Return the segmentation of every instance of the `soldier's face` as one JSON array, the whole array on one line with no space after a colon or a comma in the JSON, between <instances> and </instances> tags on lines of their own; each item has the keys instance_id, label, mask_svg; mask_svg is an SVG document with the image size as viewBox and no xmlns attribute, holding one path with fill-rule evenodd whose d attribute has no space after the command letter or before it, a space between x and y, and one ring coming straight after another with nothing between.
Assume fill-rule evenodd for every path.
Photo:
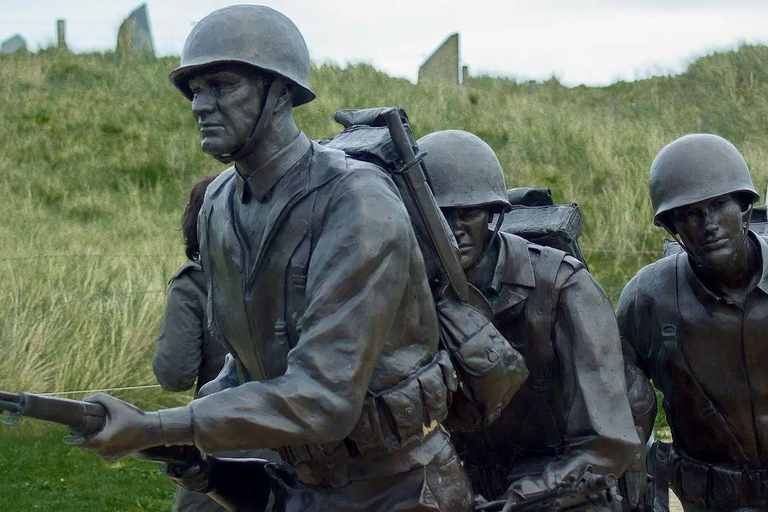
<instances>
[{"instance_id":1,"label":"soldier's face","mask_svg":"<svg viewBox=\"0 0 768 512\"><path fill-rule=\"evenodd\" d=\"M671 220L682 241L697 260L708 266L716 267L731 261L739 247L744 233L743 226L747 219L748 211L735 195L729 194L705 200L678 208L672 211Z\"/></svg>"},{"instance_id":2,"label":"soldier's face","mask_svg":"<svg viewBox=\"0 0 768 512\"><path fill-rule=\"evenodd\" d=\"M488 234L488 226L490 215L487 209L477 208L444 208L442 211L449 225L458 244L462 269L467 270L476 263L482 254L486 238Z\"/></svg>"},{"instance_id":3,"label":"soldier's face","mask_svg":"<svg viewBox=\"0 0 768 512\"><path fill-rule=\"evenodd\" d=\"M266 77L245 66L220 66L205 69L191 77L188 84L193 93L192 108L200 133L202 150L209 155L231 154L247 141L260 115L267 84Z\"/></svg>"}]
</instances>

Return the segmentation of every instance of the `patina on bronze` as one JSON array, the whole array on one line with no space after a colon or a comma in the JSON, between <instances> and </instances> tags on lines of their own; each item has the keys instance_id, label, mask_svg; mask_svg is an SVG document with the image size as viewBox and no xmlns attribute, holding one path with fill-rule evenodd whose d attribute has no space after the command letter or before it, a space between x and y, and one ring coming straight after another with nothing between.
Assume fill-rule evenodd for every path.
<instances>
[{"instance_id":1,"label":"patina on bronze","mask_svg":"<svg viewBox=\"0 0 768 512\"><path fill-rule=\"evenodd\" d=\"M618 320L628 359L632 358L664 395L664 407L673 437L672 446L657 447L665 464L657 473L659 505L663 507L667 480L687 511L762 511L768 509L768 461L767 428L768 380L764 330L768 320L768 244L749 229L751 209L758 196L743 157L729 141L715 135L695 134L679 138L661 150L651 165L650 190L657 223L680 241L685 251L662 259L642 269L624 288L618 306Z\"/></svg>"},{"instance_id":2,"label":"patina on bronze","mask_svg":"<svg viewBox=\"0 0 768 512\"><path fill-rule=\"evenodd\" d=\"M269 467L278 510L323 511L468 510L472 507L469 483L441 421L445 419L454 375L449 357L438 349L438 324L423 260L406 211L394 184L381 169L309 141L294 123L292 108L313 98L307 84L310 63L302 36L288 18L267 7L244 5L220 9L197 23L189 37L179 66L170 77L191 102L205 152L222 161L235 163L210 184L199 220L201 263L207 280L209 321L212 333L226 345L232 355L219 377L202 388L199 397L186 407L146 412L104 394L91 398L108 410L105 428L82 445L105 458L115 459L155 445L194 445L206 454L235 450L278 449L285 465ZM176 473L179 481L204 492L216 491L216 463Z\"/></svg>"},{"instance_id":3,"label":"patina on bronze","mask_svg":"<svg viewBox=\"0 0 768 512\"><path fill-rule=\"evenodd\" d=\"M498 232L499 217L509 207L502 169L492 149L475 135L459 131L436 132L419 140L419 147L427 151L426 161L436 198L454 232L469 281L486 295L494 310L494 325L525 358L530 376L496 422L476 433L455 432L454 437L469 471L476 492L491 500L511 495L510 505L553 488L570 477L577 477L590 464L597 474L623 474L639 444L627 398L619 338L613 311L604 293L579 261L556 249L530 244L517 236Z\"/></svg>"}]
</instances>

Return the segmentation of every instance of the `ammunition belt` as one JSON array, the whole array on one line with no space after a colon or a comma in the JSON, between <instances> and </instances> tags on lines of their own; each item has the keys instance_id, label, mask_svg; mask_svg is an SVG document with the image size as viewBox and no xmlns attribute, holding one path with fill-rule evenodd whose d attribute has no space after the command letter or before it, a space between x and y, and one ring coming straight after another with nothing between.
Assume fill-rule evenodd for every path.
<instances>
[{"instance_id":1,"label":"ammunition belt","mask_svg":"<svg viewBox=\"0 0 768 512\"><path fill-rule=\"evenodd\" d=\"M442 431L439 425L447 417L450 394L457 389L455 373L448 354L444 351L439 351L434 358L417 371L394 386L376 394L369 394L365 401L360 418L348 437L338 442L327 445L286 446L279 449L282 459L290 465L297 467L310 463L316 472L323 468L323 472L339 467L347 467L357 460L385 460L387 456L410 446L421 446L435 431Z\"/></svg>"},{"instance_id":2,"label":"ammunition belt","mask_svg":"<svg viewBox=\"0 0 768 512\"><path fill-rule=\"evenodd\" d=\"M732 465L707 463L690 457L673 447L670 459L671 469L670 485L681 500L703 508L728 508L749 507L763 509L768 507L768 469L739 468Z\"/></svg>"}]
</instances>

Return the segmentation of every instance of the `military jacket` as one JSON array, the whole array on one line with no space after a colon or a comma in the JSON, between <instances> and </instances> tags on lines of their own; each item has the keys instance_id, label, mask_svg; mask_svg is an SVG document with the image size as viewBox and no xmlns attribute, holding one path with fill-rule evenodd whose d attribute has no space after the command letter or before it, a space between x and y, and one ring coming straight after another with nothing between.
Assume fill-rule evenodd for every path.
<instances>
[{"instance_id":1,"label":"military jacket","mask_svg":"<svg viewBox=\"0 0 768 512\"><path fill-rule=\"evenodd\" d=\"M744 304L735 303L712 292L696 276L685 253L666 257L642 269L624 288L618 306L618 317L622 338L637 359L637 366L649 376L664 395L664 405L676 447L692 458L709 463L734 464L734 446L722 429L718 428L707 402L716 408L743 449L751 467L768 468L768 329L768 246L762 238L750 232L761 259L761 278L748 294ZM674 335L676 348L665 342L665 333Z\"/></svg>"},{"instance_id":2,"label":"military jacket","mask_svg":"<svg viewBox=\"0 0 768 512\"><path fill-rule=\"evenodd\" d=\"M472 474L476 486L484 488L488 494L504 492L510 483L525 494L550 487L566 475L576 475L590 463L598 473L623 474L639 444L628 402L619 337L613 310L604 292L580 262L557 250L528 243L515 235L500 233L501 244L495 274L489 289L483 290L493 306L495 326L525 358L530 375L498 420L481 432L469 434L457 434L458 444L469 465L481 469Z\"/></svg>"},{"instance_id":3,"label":"military jacket","mask_svg":"<svg viewBox=\"0 0 768 512\"><path fill-rule=\"evenodd\" d=\"M161 331L158 341L157 352L153 360L153 371L158 381L166 391L185 391L195 386L196 394L203 385L215 378L223 366L227 350L223 345L213 338L209 330L205 312L207 305L206 283L199 261L187 261L176 272L170 281Z\"/></svg>"},{"instance_id":4,"label":"military jacket","mask_svg":"<svg viewBox=\"0 0 768 512\"><path fill-rule=\"evenodd\" d=\"M347 158L344 153L311 143L303 135L246 179L233 168L222 173L209 187L199 221L202 262L209 288L208 309L212 332L228 346L236 361L241 385L191 402L195 444L207 453L228 450L339 443L351 434L360 450L372 436L381 436L384 420L393 425L399 438L386 440L392 450L415 434L418 438L430 420L429 407L420 401L432 377L410 378L436 356L439 329L424 265L407 213L393 183L379 167ZM363 411L363 405L406 380L398 391L381 397L390 412L380 414L381 401Z\"/></svg>"}]
</instances>

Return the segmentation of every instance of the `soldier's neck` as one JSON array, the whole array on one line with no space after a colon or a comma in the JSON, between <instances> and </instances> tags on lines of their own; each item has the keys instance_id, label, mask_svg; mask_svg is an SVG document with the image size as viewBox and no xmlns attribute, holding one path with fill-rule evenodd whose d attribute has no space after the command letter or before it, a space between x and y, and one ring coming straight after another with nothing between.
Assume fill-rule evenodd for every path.
<instances>
[{"instance_id":1,"label":"soldier's neck","mask_svg":"<svg viewBox=\"0 0 768 512\"><path fill-rule=\"evenodd\" d=\"M299 134L299 131L294 122L289 109L288 112L276 111L273 117L272 121L259 142L255 146L254 150L235 162L237 169L242 175L247 176L253 173L280 151L294 141Z\"/></svg>"},{"instance_id":2,"label":"soldier's neck","mask_svg":"<svg viewBox=\"0 0 768 512\"><path fill-rule=\"evenodd\" d=\"M736 302L743 303L746 299L747 294L754 288L761 276L761 264L759 252L754 241L748 237L735 258L727 264L717 268L694 265L694 270L698 277L713 291L718 295L727 297Z\"/></svg>"}]
</instances>

